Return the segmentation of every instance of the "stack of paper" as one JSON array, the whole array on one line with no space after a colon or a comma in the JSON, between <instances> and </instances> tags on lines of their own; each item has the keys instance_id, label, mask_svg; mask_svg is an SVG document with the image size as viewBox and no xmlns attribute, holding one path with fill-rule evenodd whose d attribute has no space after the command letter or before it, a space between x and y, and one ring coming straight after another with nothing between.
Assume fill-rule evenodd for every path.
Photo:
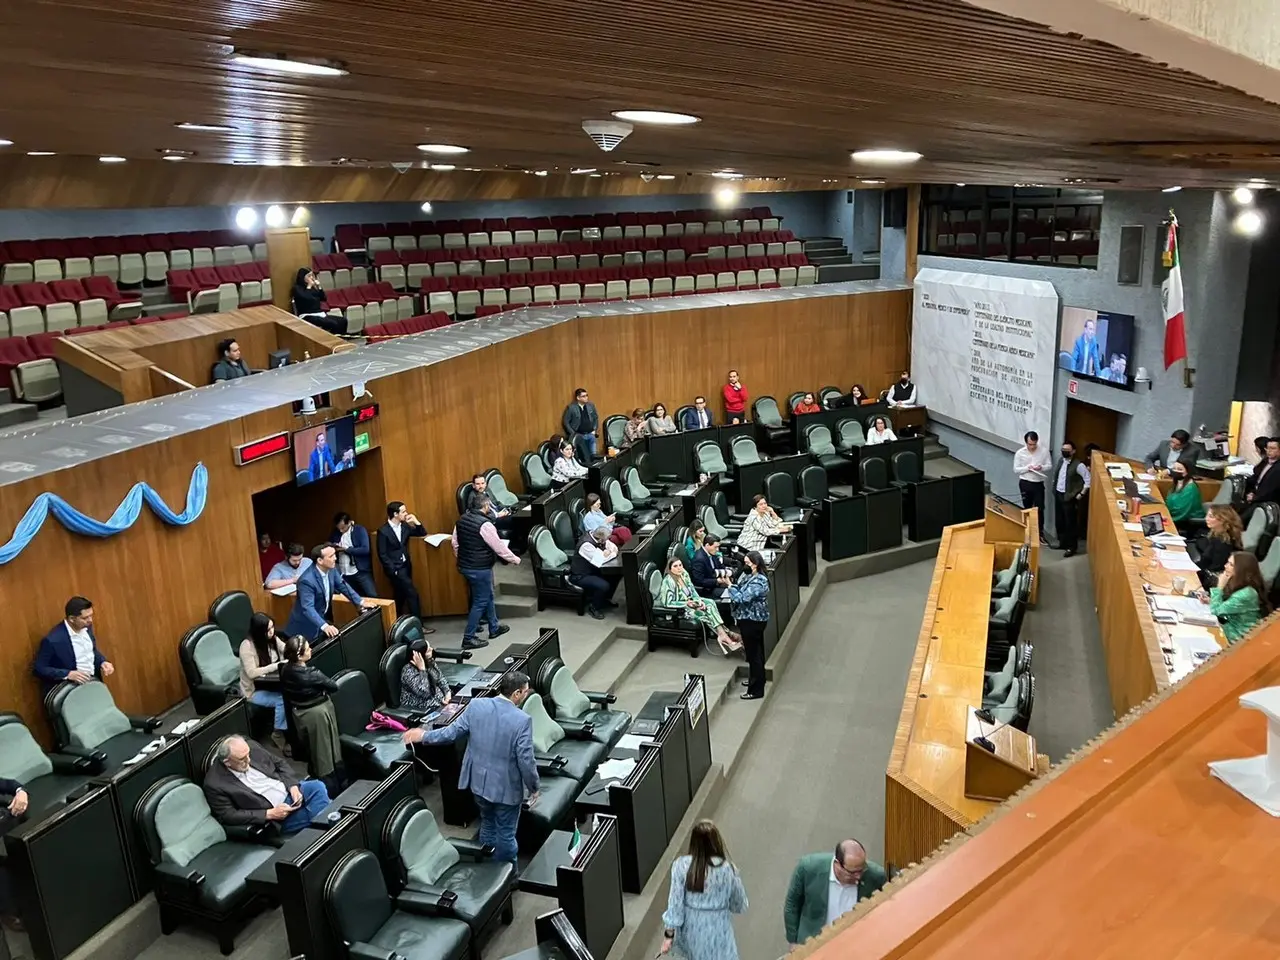
<instances>
[{"instance_id":1,"label":"stack of paper","mask_svg":"<svg viewBox=\"0 0 1280 960\"><path fill-rule=\"evenodd\" d=\"M1126 462L1109 462L1105 466L1113 479L1131 479L1133 475L1132 469L1130 464Z\"/></svg>"},{"instance_id":2,"label":"stack of paper","mask_svg":"<svg viewBox=\"0 0 1280 960\"><path fill-rule=\"evenodd\" d=\"M637 762L633 759L607 759L597 767L597 775L603 781L625 779L634 769Z\"/></svg>"},{"instance_id":3,"label":"stack of paper","mask_svg":"<svg viewBox=\"0 0 1280 960\"><path fill-rule=\"evenodd\" d=\"M1159 547L1180 546L1185 546L1186 541L1184 537L1175 533L1169 532L1164 532L1147 538L1152 544Z\"/></svg>"},{"instance_id":4,"label":"stack of paper","mask_svg":"<svg viewBox=\"0 0 1280 960\"><path fill-rule=\"evenodd\" d=\"M1158 561L1164 569L1175 571L1195 572L1199 569L1187 553L1179 551L1156 549L1155 554Z\"/></svg>"}]
</instances>

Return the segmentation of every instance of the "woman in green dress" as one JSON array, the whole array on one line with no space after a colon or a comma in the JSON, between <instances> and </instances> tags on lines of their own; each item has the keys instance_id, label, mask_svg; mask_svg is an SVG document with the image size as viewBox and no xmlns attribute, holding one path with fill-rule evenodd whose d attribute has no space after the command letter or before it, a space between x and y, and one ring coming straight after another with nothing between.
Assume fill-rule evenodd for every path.
<instances>
[{"instance_id":1,"label":"woman in green dress","mask_svg":"<svg viewBox=\"0 0 1280 960\"><path fill-rule=\"evenodd\" d=\"M695 519L689 527L684 544L685 557L686 561L692 561L697 552L702 549L706 533L705 525L701 520Z\"/></svg>"},{"instance_id":2,"label":"woman in green dress","mask_svg":"<svg viewBox=\"0 0 1280 960\"><path fill-rule=\"evenodd\" d=\"M1246 551L1237 551L1228 559L1215 587L1209 591L1209 610L1220 619L1221 627L1229 643L1233 644L1243 638L1270 610L1266 588L1255 555Z\"/></svg>"},{"instance_id":3,"label":"woman in green dress","mask_svg":"<svg viewBox=\"0 0 1280 960\"><path fill-rule=\"evenodd\" d=\"M693 622L713 629L722 652L726 654L743 649L739 638L727 630L716 604L699 596L679 557L674 557L669 563L658 593L657 606L668 608L684 608L684 617Z\"/></svg>"},{"instance_id":4,"label":"woman in green dress","mask_svg":"<svg viewBox=\"0 0 1280 960\"><path fill-rule=\"evenodd\" d=\"M1205 510L1199 488L1191 478L1186 464L1181 461L1176 461L1170 469L1173 484L1165 498L1166 506L1176 526L1182 531L1199 526L1199 522L1205 518Z\"/></svg>"}]
</instances>

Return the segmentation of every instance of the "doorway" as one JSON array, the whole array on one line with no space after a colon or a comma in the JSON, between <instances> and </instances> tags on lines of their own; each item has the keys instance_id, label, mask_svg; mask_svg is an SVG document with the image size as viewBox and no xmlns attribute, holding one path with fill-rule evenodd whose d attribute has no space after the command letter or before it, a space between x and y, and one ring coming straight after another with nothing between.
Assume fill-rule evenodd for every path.
<instances>
[{"instance_id":1,"label":"doorway","mask_svg":"<svg viewBox=\"0 0 1280 960\"><path fill-rule=\"evenodd\" d=\"M1114 452L1116 447L1118 412L1068 397L1065 426L1065 439L1071 439L1076 445L1077 450L1082 450L1090 443L1094 443L1103 451Z\"/></svg>"}]
</instances>

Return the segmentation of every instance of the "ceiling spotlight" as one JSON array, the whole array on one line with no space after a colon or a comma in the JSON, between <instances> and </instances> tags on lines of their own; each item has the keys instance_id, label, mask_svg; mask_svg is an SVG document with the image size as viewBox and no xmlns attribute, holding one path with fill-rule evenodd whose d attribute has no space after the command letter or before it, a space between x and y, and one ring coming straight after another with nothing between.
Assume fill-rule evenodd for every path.
<instances>
[{"instance_id":1,"label":"ceiling spotlight","mask_svg":"<svg viewBox=\"0 0 1280 960\"><path fill-rule=\"evenodd\" d=\"M725 207L729 207L734 205L738 198L738 191L731 187L722 187L715 192L715 199L718 205Z\"/></svg>"},{"instance_id":2,"label":"ceiling spotlight","mask_svg":"<svg viewBox=\"0 0 1280 960\"><path fill-rule=\"evenodd\" d=\"M6 139L0 138L0 147L5 147L13 145L13 141Z\"/></svg>"},{"instance_id":3,"label":"ceiling spotlight","mask_svg":"<svg viewBox=\"0 0 1280 960\"><path fill-rule=\"evenodd\" d=\"M424 201L420 206L420 211L427 214L431 214L433 210L433 204L429 201Z\"/></svg>"},{"instance_id":4,"label":"ceiling spotlight","mask_svg":"<svg viewBox=\"0 0 1280 960\"><path fill-rule=\"evenodd\" d=\"M661 181L670 181L675 179L675 175L671 174L658 174L656 178Z\"/></svg>"},{"instance_id":5,"label":"ceiling spotlight","mask_svg":"<svg viewBox=\"0 0 1280 960\"><path fill-rule=\"evenodd\" d=\"M1170 194L1180 192L1183 188L1179 185L1174 185L1162 189L1161 193Z\"/></svg>"},{"instance_id":6,"label":"ceiling spotlight","mask_svg":"<svg viewBox=\"0 0 1280 960\"><path fill-rule=\"evenodd\" d=\"M228 125L199 123L193 122L178 122L173 125L179 129L188 131L201 132L223 132L232 131L236 128Z\"/></svg>"},{"instance_id":7,"label":"ceiling spotlight","mask_svg":"<svg viewBox=\"0 0 1280 960\"><path fill-rule=\"evenodd\" d=\"M604 175L595 171L594 173L589 174L589 177L594 178L602 178Z\"/></svg>"},{"instance_id":8,"label":"ceiling spotlight","mask_svg":"<svg viewBox=\"0 0 1280 960\"><path fill-rule=\"evenodd\" d=\"M115 164L126 162L126 158L118 155L103 155L98 158L100 163Z\"/></svg>"},{"instance_id":9,"label":"ceiling spotlight","mask_svg":"<svg viewBox=\"0 0 1280 960\"><path fill-rule=\"evenodd\" d=\"M956 183L955 186L958 187L965 187L967 183Z\"/></svg>"},{"instance_id":10,"label":"ceiling spotlight","mask_svg":"<svg viewBox=\"0 0 1280 960\"><path fill-rule=\"evenodd\" d=\"M242 230L247 231L252 229L256 226L258 218L257 212L251 207L242 207L237 212L235 216L235 222L237 227Z\"/></svg>"},{"instance_id":11,"label":"ceiling spotlight","mask_svg":"<svg viewBox=\"0 0 1280 960\"><path fill-rule=\"evenodd\" d=\"M429 169L434 171L443 172L452 171L456 169L456 165L450 164L430 164Z\"/></svg>"},{"instance_id":12,"label":"ceiling spotlight","mask_svg":"<svg viewBox=\"0 0 1280 960\"><path fill-rule=\"evenodd\" d=\"M309 225L311 218L311 214L308 208L304 206L298 206L295 210L291 218L291 225L297 227L303 227Z\"/></svg>"},{"instance_id":13,"label":"ceiling spotlight","mask_svg":"<svg viewBox=\"0 0 1280 960\"><path fill-rule=\"evenodd\" d=\"M38 157L51 156L56 155L54 151L28 151L27 156Z\"/></svg>"},{"instance_id":14,"label":"ceiling spotlight","mask_svg":"<svg viewBox=\"0 0 1280 960\"><path fill-rule=\"evenodd\" d=\"M283 207L274 204L269 206L265 214L265 223L268 228L279 228L284 226L287 219Z\"/></svg>"},{"instance_id":15,"label":"ceiling spotlight","mask_svg":"<svg viewBox=\"0 0 1280 960\"><path fill-rule=\"evenodd\" d=\"M439 144L429 143L427 144L418 144L417 147L420 151L431 154L440 155L461 155L469 152L469 147L449 144Z\"/></svg>"},{"instance_id":16,"label":"ceiling spotlight","mask_svg":"<svg viewBox=\"0 0 1280 960\"><path fill-rule=\"evenodd\" d=\"M733 180L742 179L744 175L740 173L730 170L722 170L711 173L712 177L720 179Z\"/></svg>"},{"instance_id":17,"label":"ceiling spotlight","mask_svg":"<svg viewBox=\"0 0 1280 960\"><path fill-rule=\"evenodd\" d=\"M340 61L301 57L292 57L286 54L241 50L234 50L229 58L233 63L257 69L280 73L315 76L343 76L347 74L346 65Z\"/></svg>"},{"instance_id":18,"label":"ceiling spotlight","mask_svg":"<svg viewBox=\"0 0 1280 960\"><path fill-rule=\"evenodd\" d=\"M853 152L852 159L856 162L874 164L903 164L912 163L921 159L923 155L917 152L892 149L867 149Z\"/></svg>"},{"instance_id":19,"label":"ceiling spotlight","mask_svg":"<svg viewBox=\"0 0 1280 960\"><path fill-rule=\"evenodd\" d=\"M192 157L196 154L192 151L171 149L160 149L161 159L171 161L181 161Z\"/></svg>"},{"instance_id":20,"label":"ceiling spotlight","mask_svg":"<svg viewBox=\"0 0 1280 960\"><path fill-rule=\"evenodd\" d=\"M882 179L861 179L860 182L865 185L874 185L872 186L884 185L886 181Z\"/></svg>"},{"instance_id":21,"label":"ceiling spotlight","mask_svg":"<svg viewBox=\"0 0 1280 960\"><path fill-rule=\"evenodd\" d=\"M570 174L578 174L582 175L595 173L597 168L574 168L570 170Z\"/></svg>"},{"instance_id":22,"label":"ceiling spotlight","mask_svg":"<svg viewBox=\"0 0 1280 960\"><path fill-rule=\"evenodd\" d=\"M1239 187L1234 191L1232 196L1236 203L1243 205L1251 205L1254 199L1254 194L1253 190L1247 187Z\"/></svg>"},{"instance_id":23,"label":"ceiling spotlight","mask_svg":"<svg viewBox=\"0 0 1280 960\"><path fill-rule=\"evenodd\" d=\"M1233 226L1236 232L1248 237L1255 237L1261 232L1264 224L1263 216L1256 210L1250 209L1241 212L1235 219Z\"/></svg>"},{"instance_id":24,"label":"ceiling spotlight","mask_svg":"<svg viewBox=\"0 0 1280 960\"><path fill-rule=\"evenodd\" d=\"M534 175L540 177L544 177L548 176L548 170L536 170L532 171Z\"/></svg>"},{"instance_id":25,"label":"ceiling spotlight","mask_svg":"<svg viewBox=\"0 0 1280 960\"><path fill-rule=\"evenodd\" d=\"M699 123L702 118L692 115L672 112L649 110L621 110L612 112L612 116L619 120L635 123L663 125L687 125Z\"/></svg>"}]
</instances>

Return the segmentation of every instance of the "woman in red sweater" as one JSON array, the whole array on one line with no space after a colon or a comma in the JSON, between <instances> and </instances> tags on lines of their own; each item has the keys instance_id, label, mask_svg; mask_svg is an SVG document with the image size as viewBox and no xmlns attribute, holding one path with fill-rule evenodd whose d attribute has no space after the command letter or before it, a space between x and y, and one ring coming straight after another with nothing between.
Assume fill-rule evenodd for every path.
<instances>
[{"instance_id":1,"label":"woman in red sweater","mask_svg":"<svg viewBox=\"0 0 1280 960\"><path fill-rule=\"evenodd\" d=\"M746 407L749 401L749 395L747 389L740 381L737 370L729 370L728 375L728 382L722 389L727 423L736 424L746 421Z\"/></svg>"},{"instance_id":2,"label":"woman in red sweater","mask_svg":"<svg viewBox=\"0 0 1280 960\"><path fill-rule=\"evenodd\" d=\"M808 414L821 412L821 406L816 403L813 393L805 393L803 397L795 406L793 410L793 414Z\"/></svg>"}]
</instances>

